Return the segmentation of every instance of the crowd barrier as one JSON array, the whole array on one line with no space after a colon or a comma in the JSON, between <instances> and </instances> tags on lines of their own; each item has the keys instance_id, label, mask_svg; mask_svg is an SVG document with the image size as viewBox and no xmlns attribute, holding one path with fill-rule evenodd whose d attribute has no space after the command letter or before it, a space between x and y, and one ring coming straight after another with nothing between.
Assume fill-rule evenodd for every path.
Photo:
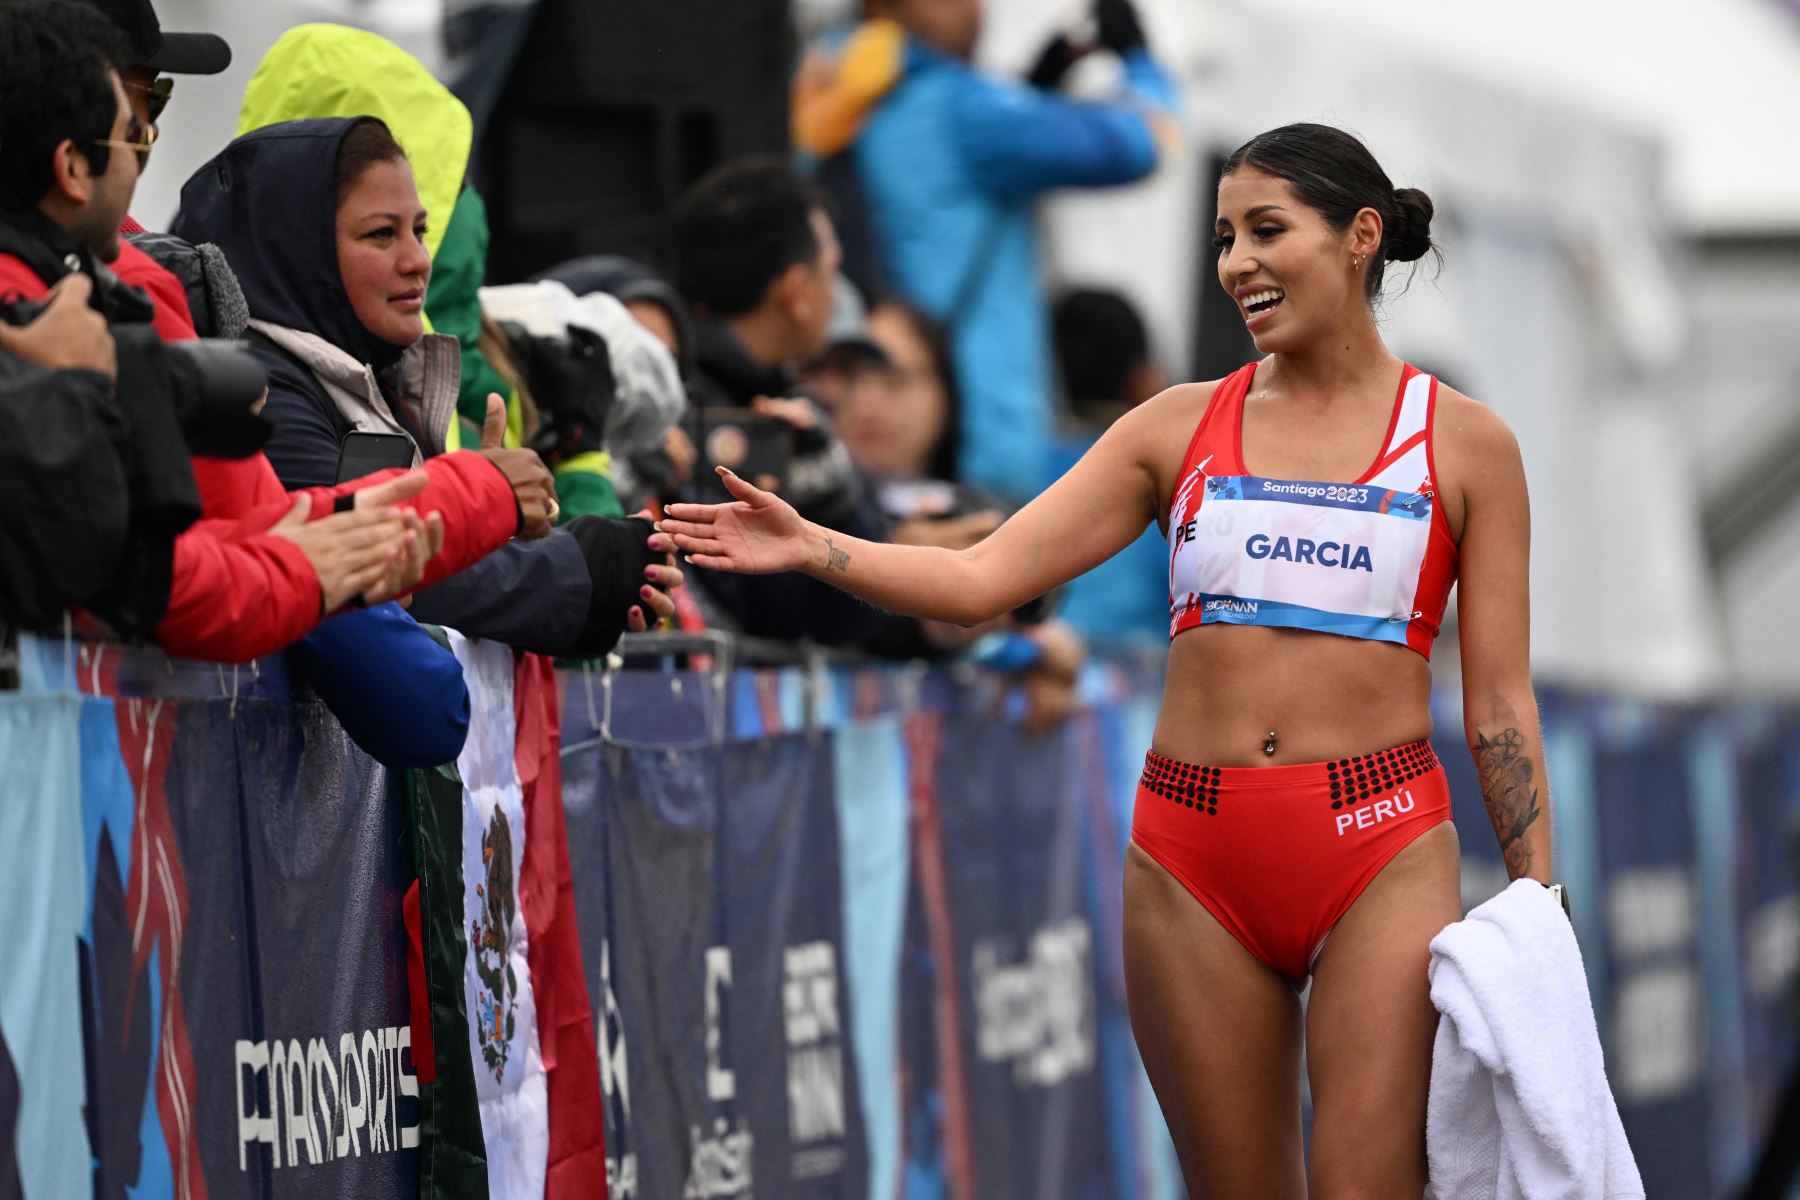
<instances>
[{"instance_id":1,"label":"crowd barrier","mask_svg":"<svg viewBox=\"0 0 1800 1200\"><path fill-rule=\"evenodd\" d=\"M1155 720L1155 673L1116 662L1090 668L1080 715L1047 735L1023 733L999 680L972 672L812 664L768 670L673 658L628 670L560 670L554 680L569 875L535 873L520 855L562 831L528 796L554 770L510 770L510 744L531 722L489 648L460 645L478 709L460 786L387 774L360 753L315 700L295 699L278 661L221 670L112 646L23 639L21 690L0 698L0 1197L359 1196L568 1194L590 1142L555 1124L569 1095L604 1115L604 1170L613 1198L1178 1197L1173 1157L1128 1033L1120 958L1119 881L1136 775ZM1669 708L1552 691L1543 696L1559 873L1569 883L1612 1080L1652 1197L1720 1195L1746 1171L1796 1046L1793 1000L1800 949L1793 827L1800 805L1800 710L1767 703ZM1478 903L1505 881L1452 706L1437 715L1465 858L1465 901ZM536 916L567 900L582 988L552 990ZM422 903L428 943L456 948L461 987L408 958ZM462 872L462 901L414 873L435 840ZM414 1034L426 1007L437 1050L422 1056Z\"/></svg>"}]
</instances>

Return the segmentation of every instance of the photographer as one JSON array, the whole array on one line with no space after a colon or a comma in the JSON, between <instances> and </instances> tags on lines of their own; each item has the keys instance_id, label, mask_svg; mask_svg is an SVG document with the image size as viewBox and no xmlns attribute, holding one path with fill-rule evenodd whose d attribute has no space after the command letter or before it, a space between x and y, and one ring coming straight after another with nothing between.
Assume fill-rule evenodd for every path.
<instances>
[{"instance_id":1,"label":"photographer","mask_svg":"<svg viewBox=\"0 0 1800 1200\"><path fill-rule=\"evenodd\" d=\"M889 529L820 405L798 387L795 373L824 351L834 309L840 249L821 195L782 159L754 158L726 164L701 179L681 198L674 216L675 283L696 312L697 365L690 393L696 444L705 467L721 462L783 496L809 519L872 540L886 540ZM799 576L745 576L710 573L701 576L706 592L746 634L778 638L810 637L831 645L859 644L879 627L882 614L827 585ZM700 487L715 479L707 470Z\"/></svg>"},{"instance_id":2,"label":"photographer","mask_svg":"<svg viewBox=\"0 0 1800 1200\"><path fill-rule=\"evenodd\" d=\"M116 68L124 51L111 25L85 6L33 2L0 6L0 305L9 324L28 324L55 282L72 274L86 278L89 305L113 325L118 351L116 381L127 459L128 535L114 580L91 608L126 637L153 634L174 654L236 658L246 635L256 640L255 654L275 650L354 597L379 598L405 588L421 566L428 535L421 521L380 506L305 523L306 512L288 513L286 505L239 521L202 521L187 458L189 447L222 456L250 454L265 434L253 411L256 370L242 355L166 354L146 325L153 311L147 298L119 281L99 263L118 254L118 230L155 132L131 114Z\"/></svg>"},{"instance_id":3,"label":"photographer","mask_svg":"<svg viewBox=\"0 0 1800 1200\"><path fill-rule=\"evenodd\" d=\"M0 480L7 490L3 502L8 513L31 513L32 519L0 523L0 620L37 629L53 625L67 608L99 602L115 578L126 550L129 514L125 457L130 447L121 444L124 421L112 394L117 352L103 320L86 305L90 285L78 277L58 287L40 317L21 329L0 324ZM67 554L70 544L86 547L83 555Z\"/></svg>"}]
</instances>

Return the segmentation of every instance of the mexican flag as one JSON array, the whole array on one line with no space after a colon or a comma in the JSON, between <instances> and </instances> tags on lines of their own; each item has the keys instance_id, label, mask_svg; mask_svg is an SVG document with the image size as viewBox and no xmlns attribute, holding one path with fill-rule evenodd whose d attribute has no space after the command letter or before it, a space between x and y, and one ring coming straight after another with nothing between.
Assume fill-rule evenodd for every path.
<instances>
[{"instance_id":1,"label":"mexican flag","mask_svg":"<svg viewBox=\"0 0 1800 1200\"><path fill-rule=\"evenodd\" d=\"M580 958L560 786L560 717L551 662L495 643L471 641L451 632L450 643L464 670L471 701L471 729L452 781L448 772L413 774L420 887L406 914L424 948L415 970L415 1047L423 1024L429 1031L432 1078L420 1071L424 1109L420 1193L426 1197L491 1196L499 1200L605 1196L602 1111L593 1020Z\"/></svg>"}]
</instances>

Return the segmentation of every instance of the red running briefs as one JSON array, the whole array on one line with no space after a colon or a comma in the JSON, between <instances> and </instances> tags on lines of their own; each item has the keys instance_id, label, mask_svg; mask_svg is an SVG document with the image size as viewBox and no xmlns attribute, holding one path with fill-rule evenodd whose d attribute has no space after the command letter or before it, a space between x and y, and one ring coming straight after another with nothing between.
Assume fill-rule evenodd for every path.
<instances>
[{"instance_id":1,"label":"red running briefs","mask_svg":"<svg viewBox=\"0 0 1800 1200\"><path fill-rule=\"evenodd\" d=\"M1181 763L1150 752L1138 785L1131 839L1179 880L1256 958L1290 980L1303 980L1330 930L1389 861L1422 833L1451 817L1446 773L1427 741L1421 741L1379 752L1326 762L1264 767L1219 767Z\"/></svg>"}]
</instances>

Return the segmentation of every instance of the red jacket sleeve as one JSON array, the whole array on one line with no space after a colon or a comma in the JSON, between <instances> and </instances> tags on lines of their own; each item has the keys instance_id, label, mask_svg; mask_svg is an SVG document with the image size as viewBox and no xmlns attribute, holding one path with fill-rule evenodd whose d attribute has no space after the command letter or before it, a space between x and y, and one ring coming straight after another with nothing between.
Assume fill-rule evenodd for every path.
<instances>
[{"instance_id":1,"label":"red jacket sleeve","mask_svg":"<svg viewBox=\"0 0 1800 1200\"><path fill-rule=\"evenodd\" d=\"M424 491L403 506L414 508L423 516L437 511L444 516L444 543L438 555L429 563L417 588L425 588L463 570L508 542L518 532L519 512L512 489L503 472L475 451L459 451L427 459L422 468L430 478ZM331 513L337 499L401 474L400 470L387 470L343 484L334 489L307 489L314 493L313 514Z\"/></svg>"},{"instance_id":2,"label":"red jacket sleeve","mask_svg":"<svg viewBox=\"0 0 1800 1200\"><path fill-rule=\"evenodd\" d=\"M23 261L12 255L0 254L0 302L9 302L22 299L40 301L47 297L50 288Z\"/></svg>"},{"instance_id":3,"label":"red jacket sleeve","mask_svg":"<svg viewBox=\"0 0 1800 1200\"><path fill-rule=\"evenodd\" d=\"M156 630L156 641L172 656L218 662L241 662L278 652L309 632L320 619L322 599L316 573L300 548L285 538L261 533L247 536L237 520L209 519L198 522L175 539L171 592L167 612Z\"/></svg>"},{"instance_id":4,"label":"red jacket sleeve","mask_svg":"<svg viewBox=\"0 0 1800 1200\"><path fill-rule=\"evenodd\" d=\"M422 468L430 479L424 491L401 506L416 509L422 516L435 512L444 514L444 542L439 554L428 563L420 581L410 591L429 587L468 567L510 540L517 530L518 511L512 490L503 473L477 453L461 451L427 460ZM272 496L265 492L261 503L217 523L225 537L244 539L260 533L287 513L300 494L312 497L311 520L331 515L340 503L364 488L378 484L403 473L393 468L333 488L310 488Z\"/></svg>"}]
</instances>

